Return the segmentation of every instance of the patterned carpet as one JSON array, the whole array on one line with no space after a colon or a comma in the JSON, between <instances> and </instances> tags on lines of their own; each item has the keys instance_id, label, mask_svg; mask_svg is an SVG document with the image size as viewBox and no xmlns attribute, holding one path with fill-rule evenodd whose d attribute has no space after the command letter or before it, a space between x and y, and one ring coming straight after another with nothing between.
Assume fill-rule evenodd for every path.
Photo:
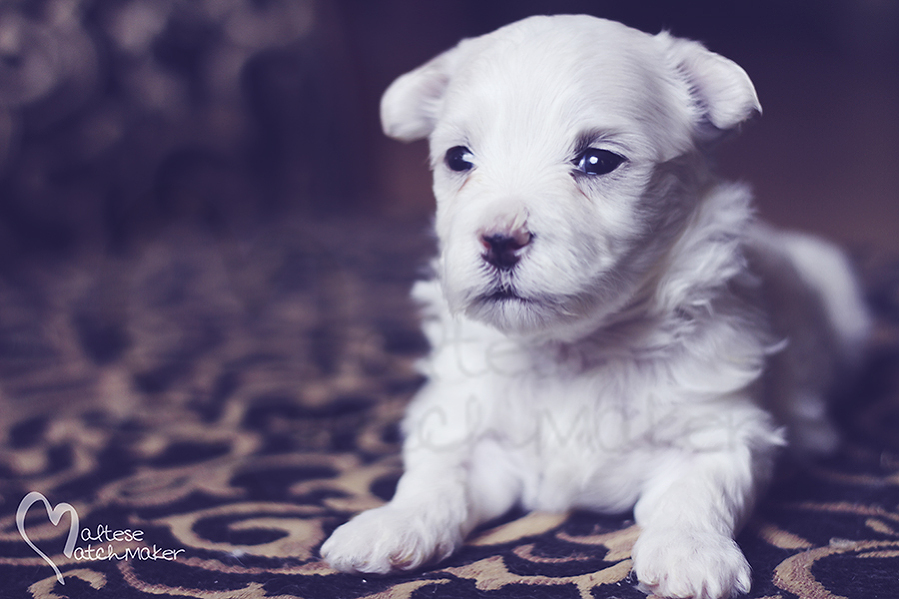
<instances>
[{"instance_id":1,"label":"patterned carpet","mask_svg":"<svg viewBox=\"0 0 899 599\"><path fill-rule=\"evenodd\" d=\"M397 420L420 381L411 364L424 348L407 290L432 249L422 223L284 222L236 240L178 227L122 256L82 253L63 259L34 260L3 272L0 285L0 596L42 598L391 598L457 597L510 598L638 598L628 559L637 531L629 516L514 514L473 536L460 553L431 570L395 577L365 578L336 573L318 561L317 550L330 531L354 513L389 499L399 474ZM877 344L868 373L840 409L840 421L849 441L838 457L811 466L782 466L771 492L739 540L754 570L752 598L899 598L899 271L881 266L867 269L872 301L880 310Z\"/></svg>"}]
</instances>

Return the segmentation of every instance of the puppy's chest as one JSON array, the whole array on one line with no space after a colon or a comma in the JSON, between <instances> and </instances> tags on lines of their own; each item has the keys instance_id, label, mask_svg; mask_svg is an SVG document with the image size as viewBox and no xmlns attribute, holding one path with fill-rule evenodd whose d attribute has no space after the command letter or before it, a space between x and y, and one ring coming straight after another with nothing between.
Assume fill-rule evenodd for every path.
<instances>
[{"instance_id":1,"label":"puppy's chest","mask_svg":"<svg viewBox=\"0 0 899 599\"><path fill-rule=\"evenodd\" d=\"M639 385L627 390L623 382L600 376L587 376L568 379L544 378L537 372L516 379L496 381L496 400L492 412L492 430L512 447L526 449L537 455L557 455L567 451L598 454L621 450L643 437L651 427L652 413L651 391ZM663 406L655 406L658 411Z\"/></svg>"},{"instance_id":2,"label":"puppy's chest","mask_svg":"<svg viewBox=\"0 0 899 599\"><path fill-rule=\"evenodd\" d=\"M644 447L659 423L669 418L675 408L671 386L659 372L657 365L625 359L586 358L576 353L523 351L513 345L485 344L490 351L474 345L478 350L459 353L468 360L437 360L437 372L432 372L432 381L439 392L432 398L456 416L446 420L449 425L463 423L470 436L487 435L517 455L539 464L560 459L602 461L606 455L617 456L635 446Z\"/></svg>"},{"instance_id":3,"label":"puppy's chest","mask_svg":"<svg viewBox=\"0 0 899 599\"><path fill-rule=\"evenodd\" d=\"M653 406L648 396L649 390L640 386L627 390L615 382L589 377L579 380L541 380L535 377L522 377L498 394L487 437L500 446L522 483L522 501L528 509L561 510L576 506L615 510L628 509L636 497L638 480L632 475L662 447L653 434L658 421L667 417L664 405Z\"/></svg>"}]
</instances>

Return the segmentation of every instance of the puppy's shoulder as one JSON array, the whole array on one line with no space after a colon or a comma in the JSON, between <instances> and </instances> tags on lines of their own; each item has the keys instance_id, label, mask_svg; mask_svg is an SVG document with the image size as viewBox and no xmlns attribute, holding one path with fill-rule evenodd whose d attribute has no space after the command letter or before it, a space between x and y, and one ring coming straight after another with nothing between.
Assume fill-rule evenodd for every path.
<instances>
[{"instance_id":1,"label":"puppy's shoulder","mask_svg":"<svg viewBox=\"0 0 899 599\"><path fill-rule=\"evenodd\" d=\"M730 282L741 277L746 271L743 249L746 239L746 232L753 220L752 199L751 191L744 185L729 183L720 183L708 192L672 249L655 293L656 309L661 312L675 313L698 306L708 306L727 289Z\"/></svg>"}]
</instances>

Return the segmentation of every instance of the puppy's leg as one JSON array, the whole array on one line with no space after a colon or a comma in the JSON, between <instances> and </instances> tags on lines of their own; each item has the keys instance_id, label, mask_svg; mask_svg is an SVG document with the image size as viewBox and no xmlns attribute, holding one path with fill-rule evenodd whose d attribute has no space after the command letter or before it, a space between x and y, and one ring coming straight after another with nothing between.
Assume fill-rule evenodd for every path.
<instances>
[{"instance_id":1,"label":"puppy's leg","mask_svg":"<svg viewBox=\"0 0 899 599\"><path fill-rule=\"evenodd\" d=\"M481 443L466 451L449 452L422 448L406 453L406 471L399 481L395 495L388 504L362 513L337 529L321 548L321 556L335 569L347 572L387 573L400 570L410 570L446 558L460 546L465 536L479 524L501 515L513 506L518 497L518 486L510 471L501 467L502 457L491 443Z\"/></svg>"},{"instance_id":2,"label":"puppy's leg","mask_svg":"<svg viewBox=\"0 0 899 599\"><path fill-rule=\"evenodd\" d=\"M633 550L634 569L643 591L666 597L705 599L718 599L748 592L750 587L750 567L733 538L743 519L751 509L759 489L769 478L775 444L769 439L756 439L762 444L744 443L728 448L669 454L648 482L635 508L635 517L643 530Z\"/></svg>"},{"instance_id":3,"label":"puppy's leg","mask_svg":"<svg viewBox=\"0 0 899 599\"><path fill-rule=\"evenodd\" d=\"M466 491L464 470L458 466L436 465L432 467L408 470L400 480L394 497L388 504L362 513L338 528L322 546L321 555L333 568L347 572L386 574L393 571L414 569L424 564L440 560L450 555L460 544L471 526Z\"/></svg>"}]
</instances>

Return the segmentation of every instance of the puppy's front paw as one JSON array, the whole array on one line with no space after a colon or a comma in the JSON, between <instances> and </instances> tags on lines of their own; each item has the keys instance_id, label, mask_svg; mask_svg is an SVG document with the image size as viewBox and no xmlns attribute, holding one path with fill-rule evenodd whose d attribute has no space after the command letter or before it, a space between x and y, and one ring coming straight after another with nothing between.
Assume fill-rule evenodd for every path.
<instances>
[{"instance_id":1,"label":"puppy's front paw","mask_svg":"<svg viewBox=\"0 0 899 599\"><path fill-rule=\"evenodd\" d=\"M642 533L633 549L634 571L640 583L641 590L660 596L682 599L721 599L749 592L751 577L750 567L736 543L728 536L711 533L700 533L679 529L654 530L650 529Z\"/></svg>"},{"instance_id":2,"label":"puppy's front paw","mask_svg":"<svg viewBox=\"0 0 899 599\"><path fill-rule=\"evenodd\" d=\"M428 517L428 513L417 513L392 507L390 504L364 512L338 528L321 547L321 556L332 567L343 572L384 574L402 570L411 570L428 563L439 561L449 556L461 542L461 534L458 528L447 522L439 523Z\"/></svg>"}]
</instances>

